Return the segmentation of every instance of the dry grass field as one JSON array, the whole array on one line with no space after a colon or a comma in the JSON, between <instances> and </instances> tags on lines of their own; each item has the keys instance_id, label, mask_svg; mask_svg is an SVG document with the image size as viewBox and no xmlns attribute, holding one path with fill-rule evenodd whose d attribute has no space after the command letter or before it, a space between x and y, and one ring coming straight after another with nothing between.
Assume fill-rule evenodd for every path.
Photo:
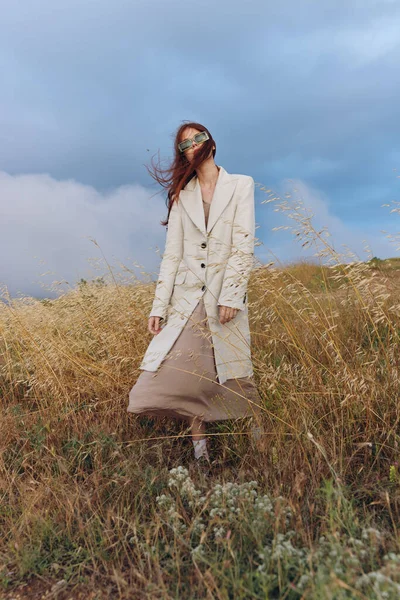
<instances>
[{"instance_id":1,"label":"dry grass field","mask_svg":"<svg viewBox=\"0 0 400 600\"><path fill-rule=\"evenodd\" d=\"M23 298L0 304L0 389L2 406L0 434L0 598L123 599L245 599L249 598L322 599L398 599L400 595L400 470L399 466L400 404L400 258L324 266L302 262L279 268L269 264L254 269L249 284L249 309L255 377L263 400L263 437L256 443L249 437L248 423L219 422L208 425L210 452L226 461L209 479L195 472L192 445L186 429L178 422L140 417L126 413L128 394L139 373L138 366L151 336L146 327L155 284L83 283L55 300Z\"/></svg>"}]
</instances>

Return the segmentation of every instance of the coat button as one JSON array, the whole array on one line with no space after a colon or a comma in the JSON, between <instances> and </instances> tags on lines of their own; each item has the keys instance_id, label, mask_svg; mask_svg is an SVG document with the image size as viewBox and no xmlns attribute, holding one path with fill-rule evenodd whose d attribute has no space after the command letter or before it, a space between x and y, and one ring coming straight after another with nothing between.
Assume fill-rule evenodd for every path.
<instances>
[{"instance_id":1,"label":"coat button","mask_svg":"<svg viewBox=\"0 0 400 600\"><path fill-rule=\"evenodd\" d=\"M201 291L205 291L206 287L204 284L201 289L203 290Z\"/></svg>"},{"instance_id":2,"label":"coat button","mask_svg":"<svg viewBox=\"0 0 400 600\"><path fill-rule=\"evenodd\" d=\"M206 264L205 266L205 263L201 263L201 267L204 268L205 268Z\"/></svg>"},{"instance_id":3,"label":"coat button","mask_svg":"<svg viewBox=\"0 0 400 600\"><path fill-rule=\"evenodd\" d=\"M203 242L201 245L202 248L206 248L206 242Z\"/></svg>"}]
</instances>

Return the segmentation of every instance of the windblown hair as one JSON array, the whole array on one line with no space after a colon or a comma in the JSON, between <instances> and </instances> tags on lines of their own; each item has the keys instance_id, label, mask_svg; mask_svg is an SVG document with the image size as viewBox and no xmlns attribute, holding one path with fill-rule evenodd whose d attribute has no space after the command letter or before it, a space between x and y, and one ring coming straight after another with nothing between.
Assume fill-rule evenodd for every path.
<instances>
[{"instance_id":1,"label":"windblown hair","mask_svg":"<svg viewBox=\"0 0 400 600\"><path fill-rule=\"evenodd\" d=\"M174 135L174 157L171 166L165 169L161 169L159 165L154 165L151 159L152 170L146 166L149 173L161 186L168 191L166 204L168 209L167 219L160 223L165 226L168 225L169 215L174 201L178 201L179 195L181 191L196 174L196 169L209 155L212 148L216 148L216 144L211 134L207 128L201 124L196 122L183 121L183 124L179 127ZM183 140L181 138L182 132L187 128L192 128L200 131L206 131L209 136L209 140L207 140L197 148L194 159L190 162L186 158L185 153L181 153L178 147L178 143ZM215 157L216 150L212 150L213 157Z\"/></svg>"}]
</instances>

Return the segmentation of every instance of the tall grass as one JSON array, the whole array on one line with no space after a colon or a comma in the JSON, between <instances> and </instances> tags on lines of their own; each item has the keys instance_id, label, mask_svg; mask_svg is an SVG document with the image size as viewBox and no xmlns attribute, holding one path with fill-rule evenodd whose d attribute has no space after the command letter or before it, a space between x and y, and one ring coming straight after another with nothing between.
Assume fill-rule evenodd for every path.
<instances>
[{"instance_id":1,"label":"tall grass","mask_svg":"<svg viewBox=\"0 0 400 600\"><path fill-rule=\"evenodd\" d=\"M295 233L306 244L314 243L324 264L301 261L285 266L259 265L250 278L249 307L255 375L263 404L263 437L258 443L249 439L247 423L221 422L208 425L212 453L226 458L226 466L207 479L194 471L190 436L179 422L141 418L126 412L129 391L139 374L138 366L150 339L146 328L155 286L135 280L124 286L114 276L99 283L82 283L56 300L14 299L0 306L0 387L2 402L0 429L0 597L11 598L18 586L29 583L32 588L20 587L21 597L32 597L33 590L52 589L52 596L80 598L398 598L400 591L399 547L400 497L399 452L399 387L400 278L397 259L345 262L299 209L292 213L300 228Z\"/></svg>"}]
</instances>

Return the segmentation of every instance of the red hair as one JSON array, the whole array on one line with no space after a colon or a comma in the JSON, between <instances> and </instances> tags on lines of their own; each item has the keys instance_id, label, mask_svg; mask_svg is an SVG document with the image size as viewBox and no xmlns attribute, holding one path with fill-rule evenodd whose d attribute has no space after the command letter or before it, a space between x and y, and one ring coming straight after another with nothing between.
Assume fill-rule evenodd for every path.
<instances>
[{"instance_id":1,"label":"red hair","mask_svg":"<svg viewBox=\"0 0 400 600\"><path fill-rule=\"evenodd\" d=\"M167 204L168 212L167 219L160 222L164 226L168 224L169 216L173 202L178 200L181 191L196 174L196 169L209 155L211 150L214 158L216 151L214 148L216 144L211 134L207 128L201 124L196 122L183 122L174 135L174 157L170 166L166 169L162 169L151 161L152 170L145 165L149 173L164 189L168 190ZM191 128L200 131L206 131L210 138L198 147L191 163L186 158L185 153L181 153L178 147L178 143L183 140L181 138L182 132L187 128Z\"/></svg>"}]
</instances>

